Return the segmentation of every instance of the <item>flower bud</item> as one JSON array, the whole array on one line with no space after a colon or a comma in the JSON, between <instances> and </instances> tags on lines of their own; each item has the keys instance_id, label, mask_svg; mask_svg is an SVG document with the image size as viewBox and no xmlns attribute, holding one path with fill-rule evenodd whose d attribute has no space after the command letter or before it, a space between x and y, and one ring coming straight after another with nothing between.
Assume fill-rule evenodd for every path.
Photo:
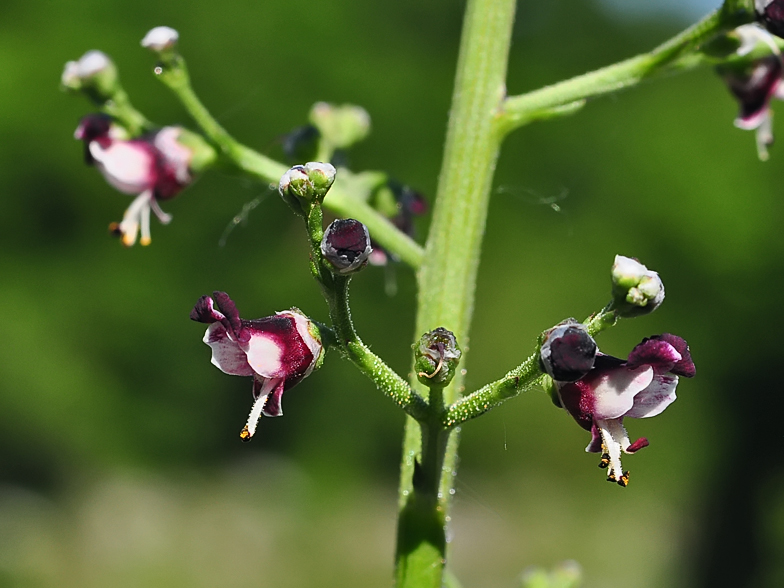
<instances>
[{"instance_id":1,"label":"flower bud","mask_svg":"<svg viewBox=\"0 0 784 588\"><path fill-rule=\"evenodd\" d=\"M116 67L109 57L101 51L94 50L86 52L78 61L70 61L66 63L61 78L62 87L68 90L85 92L98 102L104 102L112 97L118 89L118 76Z\"/></svg>"},{"instance_id":2,"label":"flower bud","mask_svg":"<svg viewBox=\"0 0 784 588\"><path fill-rule=\"evenodd\" d=\"M159 26L150 30L141 41L141 45L146 48L159 53L172 49L177 43L179 36L178 31L168 26Z\"/></svg>"},{"instance_id":3,"label":"flower bud","mask_svg":"<svg viewBox=\"0 0 784 588\"><path fill-rule=\"evenodd\" d=\"M298 212L304 213L308 204L314 200L321 202L336 178L336 170L330 163L310 162L304 165L296 165L289 169L282 177L279 183L278 190L284 200Z\"/></svg>"},{"instance_id":4,"label":"flower bud","mask_svg":"<svg viewBox=\"0 0 784 588\"><path fill-rule=\"evenodd\" d=\"M318 102L312 108L310 114L310 121L319 131L323 140L327 142L333 149L345 149L366 138L370 130L370 118L367 112L363 108L353 105L344 105L338 106L323 102Z\"/></svg>"},{"instance_id":5,"label":"flower bud","mask_svg":"<svg viewBox=\"0 0 784 588\"><path fill-rule=\"evenodd\" d=\"M336 174L336 170L334 166L329 163L315 162L309 162L305 164L305 170L311 183L314 197L322 201L331 187L335 180Z\"/></svg>"},{"instance_id":6,"label":"flower bud","mask_svg":"<svg viewBox=\"0 0 784 588\"><path fill-rule=\"evenodd\" d=\"M762 23L769 32L780 37L784 37L784 0L755 0L755 8L757 15L757 20Z\"/></svg>"},{"instance_id":7,"label":"flower bud","mask_svg":"<svg viewBox=\"0 0 784 588\"><path fill-rule=\"evenodd\" d=\"M360 270L366 265L372 249L368 231L364 224L353 219L339 219L332 222L325 231L321 244L321 252L333 270L340 274L349 274Z\"/></svg>"},{"instance_id":8,"label":"flower bud","mask_svg":"<svg viewBox=\"0 0 784 588\"><path fill-rule=\"evenodd\" d=\"M652 271L635 259L619 255L616 255L612 269L613 299L612 306L618 313L620 317L629 318L643 315L652 312L661 305L665 296L664 286L657 272Z\"/></svg>"},{"instance_id":9,"label":"flower bud","mask_svg":"<svg viewBox=\"0 0 784 588\"><path fill-rule=\"evenodd\" d=\"M415 348L415 361L414 368L420 382L430 387L446 387L454 376L462 353L452 332L442 327L440 327L423 335Z\"/></svg>"},{"instance_id":10,"label":"flower bud","mask_svg":"<svg viewBox=\"0 0 784 588\"><path fill-rule=\"evenodd\" d=\"M546 332L540 351L540 368L548 374L553 380L561 382L573 382L579 380L593 368L597 350L597 345L584 326L573 319L569 319Z\"/></svg>"}]
</instances>

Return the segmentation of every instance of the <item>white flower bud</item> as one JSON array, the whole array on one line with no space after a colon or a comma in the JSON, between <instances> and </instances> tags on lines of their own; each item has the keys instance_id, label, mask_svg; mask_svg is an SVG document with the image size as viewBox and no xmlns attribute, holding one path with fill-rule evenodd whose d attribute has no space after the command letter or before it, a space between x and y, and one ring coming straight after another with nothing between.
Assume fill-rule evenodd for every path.
<instances>
[{"instance_id":1,"label":"white flower bud","mask_svg":"<svg viewBox=\"0 0 784 588\"><path fill-rule=\"evenodd\" d=\"M165 50L170 49L176 45L179 35L178 31L168 26L159 26L150 30L141 41L142 46L157 52L161 52Z\"/></svg>"}]
</instances>

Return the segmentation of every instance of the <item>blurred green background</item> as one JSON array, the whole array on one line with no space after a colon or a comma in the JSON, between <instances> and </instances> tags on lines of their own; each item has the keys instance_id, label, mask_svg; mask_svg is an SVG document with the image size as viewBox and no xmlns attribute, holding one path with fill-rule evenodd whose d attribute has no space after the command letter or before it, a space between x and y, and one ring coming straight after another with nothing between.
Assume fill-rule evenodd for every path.
<instances>
[{"instance_id":1,"label":"blurred green background","mask_svg":"<svg viewBox=\"0 0 784 588\"><path fill-rule=\"evenodd\" d=\"M464 4L456 1L344 2L324 4L301 0L197 2L5 0L0 5L0 295L5 308L0 350L0 587L361 587L390 585L402 414L336 354L284 399L285 418L264 420L252 444L242 444L237 437L251 403L250 380L226 376L210 365L202 327L187 318L198 296L219 288L230 293L247 319L295 306L324 321L327 310L307 270L304 232L277 196L265 198L221 248L217 243L230 220L265 187L213 172L163 207L175 217L167 228L153 222L153 245L124 250L105 230L130 202L82 162L82 148L71 136L89 103L57 91L63 63L97 47L112 56L135 105L160 124L191 124L182 109L152 75L153 58L138 45L146 30L161 23L178 28L196 89L221 122L242 141L277 158L282 135L302 123L315 100L360 103L373 116L373 135L351 153L353 169L383 169L432 198L436 185ZM623 323L600 338L603 351L623 357L643 336L673 331L690 342L699 377L681 382L678 401L657 419L628 421L631 436L648 436L652 447L625 460L633 479L627 490L606 484L593 456L582 452L589 436L539 392L528 393L464 427L449 562L466 587L515 587L524 568L575 559L584 567L586 587L776 587L784 585L784 489L781 422L784 400L777 371L781 367L784 149L776 145L767 164L757 161L753 135L733 128L736 105L712 70L704 69L596 101L574 117L524 128L506 141L489 216L468 360L468 390L502 374L526 357L538 332L568 316L584 317L609 299L608 270L616 253L638 257L664 277L668 302L654 315ZM509 93L519 93L648 50L689 23L674 13L614 14L619 2L520 2L510 64ZM398 371L408 371L415 291L412 271L399 266L397 296L384 295L384 271L372 267L353 281L352 302L359 333Z\"/></svg>"}]
</instances>

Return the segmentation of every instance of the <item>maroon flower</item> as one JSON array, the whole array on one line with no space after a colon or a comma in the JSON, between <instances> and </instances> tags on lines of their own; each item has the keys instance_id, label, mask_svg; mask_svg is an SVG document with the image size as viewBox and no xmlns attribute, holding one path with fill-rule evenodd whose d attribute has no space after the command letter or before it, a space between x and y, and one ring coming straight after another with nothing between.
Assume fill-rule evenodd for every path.
<instances>
[{"instance_id":1,"label":"maroon flower","mask_svg":"<svg viewBox=\"0 0 784 588\"><path fill-rule=\"evenodd\" d=\"M620 457L622 452L631 454L648 445L646 437L631 443L623 424L623 417L642 418L656 416L675 400L678 376L691 377L696 373L686 341L674 335L665 334L645 339L633 349L626 361L599 352L596 356L593 368L583 377L575 382L555 382L561 404L583 428L591 432L593 438L586 448L587 452L602 453L601 467L608 467L608 480L627 486L630 472L622 470Z\"/></svg>"},{"instance_id":2,"label":"maroon flower","mask_svg":"<svg viewBox=\"0 0 784 588\"><path fill-rule=\"evenodd\" d=\"M182 131L176 127L165 127L151 134L135 139L126 139L123 131L105 115L93 114L83 118L75 132L75 137L85 143L85 159L88 164L96 166L111 185L123 193L137 195L126 211L122 221L111 225L112 232L121 237L124 245L130 246L135 243L137 235L141 230L141 245L150 244L150 211L152 210L163 224L171 222L171 216L163 212L157 201L171 198L191 182L190 162L193 154L191 150L177 141Z\"/></svg>"},{"instance_id":3,"label":"maroon flower","mask_svg":"<svg viewBox=\"0 0 784 588\"><path fill-rule=\"evenodd\" d=\"M750 67L740 71L733 66L720 66L719 70L730 91L739 103L740 111L734 122L737 127L746 130L755 130L759 158L764 161L768 159L768 147L773 143L771 102L773 98L784 99L784 89L781 85L782 76L784 69L779 49L775 42L767 32L755 25L744 25L735 29L742 42L737 54L743 55L749 52L759 43L764 43L770 46L772 53L753 62Z\"/></svg>"},{"instance_id":4,"label":"maroon flower","mask_svg":"<svg viewBox=\"0 0 784 588\"><path fill-rule=\"evenodd\" d=\"M755 0L755 7L758 19L770 32L780 37L784 36L784 0Z\"/></svg>"},{"instance_id":5,"label":"maroon flower","mask_svg":"<svg viewBox=\"0 0 784 588\"><path fill-rule=\"evenodd\" d=\"M255 433L257 423L261 416L275 417L282 415L281 398L284 391L292 387L318 367L323 357L323 348L317 327L305 316L295 309L277 313L273 316L252 320L241 319L234 303L225 292L214 292L212 296L201 296L190 314L192 320L209 324L203 340L212 350L212 363L226 374L253 377L253 392L254 402L247 423L239 436L245 441L249 441Z\"/></svg>"}]
</instances>

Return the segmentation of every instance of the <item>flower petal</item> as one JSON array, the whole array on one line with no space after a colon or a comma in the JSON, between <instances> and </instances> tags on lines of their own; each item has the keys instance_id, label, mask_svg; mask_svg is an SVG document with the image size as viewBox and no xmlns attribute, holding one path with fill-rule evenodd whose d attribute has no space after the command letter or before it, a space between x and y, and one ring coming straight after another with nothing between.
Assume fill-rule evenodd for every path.
<instances>
[{"instance_id":1,"label":"flower petal","mask_svg":"<svg viewBox=\"0 0 784 588\"><path fill-rule=\"evenodd\" d=\"M676 400L676 389L678 381L678 376L670 375L659 375L657 374L649 385L635 396L633 406L624 416L635 418L643 418L652 417L657 415L664 411L670 404Z\"/></svg>"},{"instance_id":2,"label":"flower petal","mask_svg":"<svg viewBox=\"0 0 784 588\"><path fill-rule=\"evenodd\" d=\"M649 366L653 368L656 373L665 373L669 371L682 359L681 355L673 345L657 337L653 337L645 339L633 349L629 355L626 365L629 368L635 368L639 366Z\"/></svg>"},{"instance_id":3,"label":"flower petal","mask_svg":"<svg viewBox=\"0 0 784 588\"><path fill-rule=\"evenodd\" d=\"M696 369L690 354L690 350L686 341L680 337L669 333L665 333L653 338L665 341L674 347L682 357L670 371L673 374L686 377L693 377L696 373Z\"/></svg>"},{"instance_id":4,"label":"flower petal","mask_svg":"<svg viewBox=\"0 0 784 588\"><path fill-rule=\"evenodd\" d=\"M635 396L649 386L654 376L654 370L648 366L641 366L634 369L623 367L599 374L598 378L594 377L592 384L594 400L593 407L593 418L602 420L619 418L624 415L632 408ZM591 373L585 379L591 378Z\"/></svg>"},{"instance_id":5,"label":"flower petal","mask_svg":"<svg viewBox=\"0 0 784 588\"><path fill-rule=\"evenodd\" d=\"M282 395L284 391L284 379L275 380L276 384L274 390L269 395L264 405L262 412L263 415L269 417L278 417L283 415L283 413L281 405Z\"/></svg>"},{"instance_id":6,"label":"flower petal","mask_svg":"<svg viewBox=\"0 0 784 588\"><path fill-rule=\"evenodd\" d=\"M139 141L113 141L105 148L97 141L90 141L89 146L89 152L94 161L108 182L119 191L129 194L138 194L154 186L155 182L155 159L151 147Z\"/></svg>"},{"instance_id":7,"label":"flower petal","mask_svg":"<svg viewBox=\"0 0 784 588\"><path fill-rule=\"evenodd\" d=\"M247 329L250 333L250 338L247 344L246 354L248 363L255 373L265 378L282 378L287 375L284 363L284 348L276 338L268 333L258 330Z\"/></svg>"},{"instance_id":8,"label":"flower petal","mask_svg":"<svg viewBox=\"0 0 784 588\"><path fill-rule=\"evenodd\" d=\"M255 373L249 364L245 352L240 348L239 344L231 339L225 327L219 322L214 322L207 328L203 341L212 348L212 355L211 362L223 372L231 375L250 376Z\"/></svg>"}]
</instances>

